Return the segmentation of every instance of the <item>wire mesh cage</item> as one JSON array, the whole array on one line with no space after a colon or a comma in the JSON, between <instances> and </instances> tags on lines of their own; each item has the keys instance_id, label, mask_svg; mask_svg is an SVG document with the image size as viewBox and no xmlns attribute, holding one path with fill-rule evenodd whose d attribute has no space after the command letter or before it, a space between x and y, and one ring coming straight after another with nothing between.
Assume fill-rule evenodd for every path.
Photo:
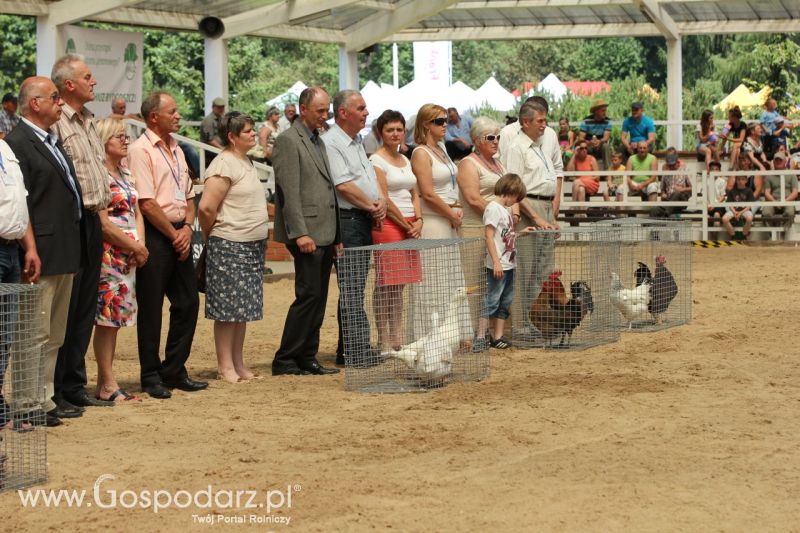
<instances>
[{"instance_id":1,"label":"wire mesh cage","mask_svg":"<svg viewBox=\"0 0 800 533\"><path fill-rule=\"evenodd\" d=\"M512 308L512 333L514 346L521 348L543 347L550 349L578 350L617 341L620 334L615 326L616 312L610 302L610 272L618 263L618 245L614 236L616 229L584 226L566 228L556 231L541 231L519 234L517 240L517 280Z\"/></svg>"},{"instance_id":2,"label":"wire mesh cage","mask_svg":"<svg viewBox=\"0 0 800 533\"><path fill-rule=\"evenodd\" d=\"M17 489L45 482L47 478L45 414L43 408L45 393L43 376L41 330L42 321L41 292L37 285L9 284L0 284L0 387L0 491Z\"/></svg>"},{"instance_id":3,"label":"wire mesh cage","mask_svg":"<svg viewBox=\"0 0 800 533\"><path fill-rule=\"evenodd\" d=\"M449 383L481 380L489 376L489 352L473 350L473 340L486 283L483 267L485 252L484 239L411 239L398 242L364 247L346 248L337 262L343 330L346 389L367 392L410 392L442 387Z\"/></svg>"},{"instance_id":4,"label":"wire mesh cage","mask_svg":"<svg viewBox=\"0 0 800 533\"><path fill-rule=\"evenodd\" d=\"M641 332L654 331L689 323L691 319L692 222L681 220L630 217L598 222L596 227L616 228L615 238L619 240L619 263L612 271L612 301L616 309L615 320L617 328Z\"/></svg>"}]
</instances>

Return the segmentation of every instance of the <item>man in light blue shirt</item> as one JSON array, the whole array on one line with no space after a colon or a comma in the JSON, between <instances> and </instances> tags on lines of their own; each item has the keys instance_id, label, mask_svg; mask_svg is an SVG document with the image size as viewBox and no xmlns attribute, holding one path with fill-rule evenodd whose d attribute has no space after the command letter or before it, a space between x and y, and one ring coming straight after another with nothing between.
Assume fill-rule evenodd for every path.
<instances>
[{"instance_id":1,"label":"man in light blue shirt","mask_svg":"<svg viewBox=\"0 0 800 533\"><path fill-rule=\"evenodd\" d=\"M445 146L450 158L457 161L469 155L473 147L470 132L473 122L469 116L460 116L456 108L451 107L447 109L448 119L448 123L445 135Z\"/></svg>"},{"instance_id":2,"label":"man in light blue shirt","mask_svg":"<svg viewBox=\"0 0 800 533\"><path fill-rule=\"evenodd\" d=\"M357 91L345 90L337 93L333 100L335 123L323 137L340 210L340 225L344 249L372 245L372 228L381 228L386 214L386 201L380 190L374 169L366 154L359 133L365 126L368 112L364 99ZM380 363L379 354L375 354L370 347L369 324L363 304L364 289L368 272L370 252L346 252L338 261L337 274L340 291L338 319L339 325L339 339L337 349L337 364L346 364L361 367L371 366Z\"/></svg>"},{"instance_id":3,"label":"man in light blue shirt","mask_svg":"<svg viewBox=\"0 0 800 533\"><path fill-rule=\"evenodd\" d=\"M631 106L631 115L623 119L621 139L622 143L629 154L634 154L639 143L644 142L647 144L649 153L653 151L656 138L654 121L643 113L643 104L640 102L634 102Z\"/></svg>"}]
</instances>

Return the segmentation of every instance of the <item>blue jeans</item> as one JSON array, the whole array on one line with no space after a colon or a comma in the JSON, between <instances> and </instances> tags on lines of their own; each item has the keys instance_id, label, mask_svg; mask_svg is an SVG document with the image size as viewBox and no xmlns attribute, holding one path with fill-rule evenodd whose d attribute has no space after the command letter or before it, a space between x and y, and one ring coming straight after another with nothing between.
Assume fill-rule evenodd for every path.
<instances>
[{"instance_id":1,"label":"blue jeans","mask_svg":"<svg viewBox=\"0 0 800 533\"><path fill-rule=\"evenodd\" d=\"M18 311L18 304L16 296L12 294L0 295L0 309L5 316L6 322L0 330L0 426L9 421L10 409L2 394L4 380L9 360L12 337L11 327L15 321L14 316ZM19 283L21 278L21 268L19 252L19 246L15 244L0 244L0 283Z\"/></svg>"},{"instance_id":2,"label":"blue jeans","mask_svg":"<svg viewBox=\"0 0 800 533\"><path fill-rule=\"evenodd\" d=\"M508 318L514 292L514 269L506 270L502 279L494 279L493 270L486 268L487 280L487 291L481 316L485 318L495 318L504 320Z\"/></svg>"}]
</instances>

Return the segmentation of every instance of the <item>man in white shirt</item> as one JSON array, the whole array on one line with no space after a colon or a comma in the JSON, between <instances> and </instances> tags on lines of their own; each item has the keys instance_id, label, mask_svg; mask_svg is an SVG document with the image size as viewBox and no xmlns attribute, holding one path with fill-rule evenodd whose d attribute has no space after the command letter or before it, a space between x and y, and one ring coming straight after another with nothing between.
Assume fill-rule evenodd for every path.
<instances>
[{"instance_id":1,"label":"man in white shirt","mask_svg":"<svg viewBox=\"0 0 800 533\"><path fill-rule=\"evenodd\" d=\"M20 262L19 248L20 242L26 251L24 264L27 280L36 281L40 273L41 265L36 249L32 231L30 226L26 200L27 194L18 160L11 149L5 141L0 140L0 283L20 283L22 270ZM10 324L4 324L0 330L0 430L13 426L10 408L2 395L4 378L9 361L11 337L12 333ZM17 302L14 294L0 295L0 308L6 316L8 322L12 322L17 312ZM23 430L28 428L30 424L17 421L17 430Z\"/></svg>"},{"instance_id":2,"label":"man in white shirt","mask_svg":"<svg viewBox=\"0 0 800 533\"><path fill-rule=\"evenodd\" d=\"M531 224L543 229L558 229L557 218L563 177L559 173L549 153L549 148L545 134L547 127L547 110L537 102L527 102L520 110L520 132L509 148L506 157L506 171L520 175L526 187L526 199L520 203L521 220L516 221L518 233ZM554 249L555 235L550 233L532 235L527 254L524 241L520 241L518 266L520 279L526 281L520 285L523 326L514 331L514 342L530 345L538 341L540 337L529 322L527 311L540 291L542 283L554 268Z\"/></svg>"},{"instance_id":3,"label":"man in white shirt","mask_svg":"<svg viewBox=\"0 0 800 533\"><path fill-rule=\"evenodd\" d=\"M363 97L357 91L345 90L337 93L333 100L335 123L323 136L339 206L343 248L372 245L372 226L381 225L386 213L386 202L380 191L374 169L366 154L358 132L365 127L368 111ZM339 327L339 339L337 349L337 364L345 364L344 352L348 354L354 364L367 367L371 362L369 324L363 306L363 295L369 264L370 253L346 255L347 267L344 277L337 267L340 295L338 315ZM344 336L343 321L350 326L346 346Z\"/></svg>"},{"instance_id":4,"label":"man in white shirt","mask_svg":"<svg viewBox=\"0 0 800 533\"><path fill-rule=\"evenodd\" d=\"M548 154L552 162L557 175L563 179L563 164L562 153L559 144L558 135L553 128L546 126L543 135L542 143L546 154ZM507 166L507 157L510 147L521 133L521 124L519 120L518 121L507 125L500 131L500 140L498 146L498 157L503 164ZM549 107L546 100L540 96L531 96L522 104L533 103L537 103L545 109L545 114L549 113Z\"/></svg>"}]
</instances>

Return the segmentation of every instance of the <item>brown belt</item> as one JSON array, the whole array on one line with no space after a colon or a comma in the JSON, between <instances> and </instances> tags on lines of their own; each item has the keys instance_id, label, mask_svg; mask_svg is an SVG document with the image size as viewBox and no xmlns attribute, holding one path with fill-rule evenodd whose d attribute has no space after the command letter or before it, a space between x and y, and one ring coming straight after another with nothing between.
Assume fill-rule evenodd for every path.
<instances>
[{"instance_id":1,"label":"brown belt","mask_svg":"<svg viewBox=\"0 0 800 533\"><path fill-rule=\"evenodd\" d=\"M16 240L9 240L4 238L0 238L0 244L2 245L9 246L13 246L18 245L18 241Z\"/></svg>"}]
</instances>

